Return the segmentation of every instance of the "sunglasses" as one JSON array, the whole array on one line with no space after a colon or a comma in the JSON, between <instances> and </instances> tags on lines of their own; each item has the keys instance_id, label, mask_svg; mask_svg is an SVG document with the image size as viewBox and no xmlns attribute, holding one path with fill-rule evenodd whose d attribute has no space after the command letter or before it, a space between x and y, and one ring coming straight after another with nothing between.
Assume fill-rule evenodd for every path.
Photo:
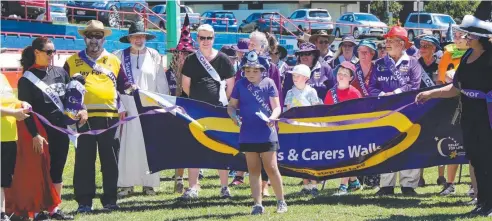
<instances>
[{"instance_id":1,"label":"sunglasses","mask_svg":"<svg viewBox=\"0 0 492 221\"><path fill-rule=\"evenodd\" d=\"M350 44L342 44L342 47L349 48L351 48L355 46L356 45L352 44L348 43Z\"/></svg>"},{"instance_id":2,"label":"sunglasses","mask_svg":"<svg viewBox=\"0 0 492 221\"><path fill-rule=\"evenodd\" d=\"M38 50L44 52L49 56L53 55L51 54L56 54L56 50Z\"/></svg>"},{"instance_id":3,"label":"sunglasses","mask_svg":"<svg viewBox=\"0 0 492 221\"><path fill-rule=\"evenodd\" d=\"M88 34L87 33L86 38L91 39L96 39L100 40L100 39L104 38L104 35L96 34Z\"/></svg>"},{"instance_id":4,"label":"sunglasses","mask_svg":"<svg viewBox=\"0 0 492 221\"><path fill-rule=\"evenodd\" d=\"M323 40L325 41L321 40L317 42L319 43L317 44L328 44L331 43L327 40Z\"/></svg>"},{"instance_id":5,"label":"sunglasses","mask_svg":"<svg viewBox=\"0 0 492 221\"><path fill-rule=\"evenodd\" d=\"M429 44L421 44L421 48L429 49L433 47L433 45Z\"/></svg>"},{"instance_id":6,"label":"sunglasses","mask_svg":"<svg viewBox=\"0 0 492 221\"><path fill-rule=\"evenodd\" d=\"M298 54L300 55L298 56L310 56L314 54L311 52L303 52Z\"/></svg>"},{"instance_id":7,"label":"sunglasses","mask_svg":"<svg viewBox=\"0 0 492 221\"><path fill-rule=\"evenodd\" d=\"M199 40L203 41L206 40L211 40L215 37L211 36L207 37L203 36L198 36Z\"/></svg>"}]
</instances>

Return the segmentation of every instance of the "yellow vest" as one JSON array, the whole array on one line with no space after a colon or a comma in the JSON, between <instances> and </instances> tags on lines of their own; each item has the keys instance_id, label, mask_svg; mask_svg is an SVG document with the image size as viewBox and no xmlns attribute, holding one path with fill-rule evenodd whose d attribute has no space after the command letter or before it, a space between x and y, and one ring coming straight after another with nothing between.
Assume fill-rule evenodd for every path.
<instances>
[{"instance_id":1,"label":"yellow vest","mask_svg":"<svg viewBox=\"0 0 492 221\"><path fill-rule=\"evenodd\" d=\"M20 107L20 101L16 98L10 85L7 79L4 74L0 73L0 104L2 108L12 108L12 109ZM18 137L17 134L17 130L16 121L15 117L9 116L0 116L0 138L1 142L6 142L17 141Z\"/></svg>"},{"instance_id":2,"label":"yellow vest","mask_svg":"<svg viewBox=\"0 0 492 221\"><path fill-rule=\"evenodd\" d=\"M70 77L77 73L83 74L86 82L85 87L87 91L84 98L84 103L87 108L89 117L118 117L117 106L117 95L116 86L110 78L105 74L94 70L79 57L78 53L68 58L66 62L69 67L69 73ZM121 63L119 59L114 55L105 51L104 51L96 62L99 65L113 72L115 76L116 80L120 71Z\"/></svg>"}]
</instances>

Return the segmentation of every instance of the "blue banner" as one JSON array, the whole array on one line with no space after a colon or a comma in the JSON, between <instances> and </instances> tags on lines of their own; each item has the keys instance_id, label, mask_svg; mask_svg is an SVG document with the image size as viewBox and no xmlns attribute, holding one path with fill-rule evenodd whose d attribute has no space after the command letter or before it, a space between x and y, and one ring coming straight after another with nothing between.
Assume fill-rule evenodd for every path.
<instances>
[{"instance_id":1,"label":"blue banner","mask_svg":"<svg viewBox=\"0 0 492 221\"><path fill-rule=\"evenodd\" d=\"M433 99L422 105L413 104L417 91L385 97L373 97L343 102L332 106L321 105L317 106L294 108L282 114L281 117L301 122L324 123L368 119L374 119L335 126L325 127L297 126L279 122L279 139L280 149L277 156L281 175L323 180L330 178L376 174L441 165L466 163L459 122L452 122L458 105L458 99ZM231 169L241 171L247 171L244 155L238 151L239 127L233 124L228 116L226 108L214 106L194 100L150 93L141 91L135 98L140 113L161 107L177 105L183 108L185 112L165 113L140 117L146 148L149 167L152 173L165 169L186 168L200 168Z\"/></svg>"}]
</instances>

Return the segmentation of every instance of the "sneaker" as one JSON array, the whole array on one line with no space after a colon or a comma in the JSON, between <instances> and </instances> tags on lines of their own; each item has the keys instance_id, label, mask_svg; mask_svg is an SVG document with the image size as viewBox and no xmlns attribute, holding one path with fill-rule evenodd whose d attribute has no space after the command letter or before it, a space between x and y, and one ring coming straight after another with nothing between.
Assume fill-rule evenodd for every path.
<instances>
[{"instance_id":1,"label":"sneaker","mask_svg":"<svg viewBox=\"0 0 492 221\"><path fill-rule=\"evenodd\" d=\"M79 213L88 213L92 212L92 206L86 205L79 205L79 206L76 212Z\"/></svg>"},{"instance_id":2,"label":"sneaker","mask_svg":"<svg viewBox=\"0 0 492 221\"><path fill-rule=\"evenodd\" d=\"M120 188L120 190L117 195L120 198L128 196L129 194L133 194L134 192L134 188L132 187L122 187L124 188Z\"/></svg>"},{"instance_id":3,"label":"sneaker","mask_svg":"<svg viewBox=\"0 0 492 221\"><path fill-rule=\"evenodd\" d=\"M396 194L394 192L394 187L381 187L377 193L375 194L378 196L387 196Z\"/></svg>"},{"instance_id":4,"label":"sneaker","mask_svg":"<svg viewBox=\"0 0 492 221\"><path fill-rule=\"evenodd\" d=\"M475 196L474 190L472 186L470 184L470 188L468 192L467 193L468 196L473 197Z\"/></svg>"},{"instance_id":5,"label":"sneaker","mask_svg":"<svg viewBox=\"0 0 492 221\"><path fill-rule=\"evenodd\" d=\"M203 171L201 168L199 171L199 178L198 176L199 180L200 180L204 178Z\"/></svg>"},{"instance_id":6,"label":"sneaker","mask_svg":"<svg viewBox=\"0 0 492 221\"><path fill-rule=\"evenodd\" d=\"M285 201L283 200L278 200L277 203L277 208L276 212L279 213L284 213L288 211L287 205Z\"/></svg>"},{"instance_id":7,"label":"sneaker","mask_svg":"<svg viewBox=\"0 0 492 221\"><path fill-rule=\"evenodd\" d=\"M443 185L447 183L446 178L443 176L439 176L436 182L438 186L439 185Z\"/></svg>"},{"instance_id":8,"label":"sneaker","mask_svg":"<svg viewBox=\"0 0 492 221\"><path fill-rule=\"evenodd\" d=\"M236 171L232 170L230 170L228 176L231 177L235 177L236 173Z\"/></svg>"},{"instance_id":9,"label":"sneaker","mask_svg":"<svg viewBox=\"0 0 492 221\"><path fill-rule=\"evenodd\" d=\"M58 209L56 212L50 215L51 219L56 220L74 220L74 217L69 215L66 215L62 210Z\"/></svg>"},{"instance_id":10,"label":"sneaker","mask_svg":"<svg viewBox=\"0 0 492 221\"><path fill-rule=\"evenodd\" d=\"M416 196L417 194L417 192L413 189L415 188L407 187L401 187L402 194L405 196Z\"/></svg>"},{"instance_id":11,"label":"sneaker","mask_svg":"<svg viewBox=\"0 0 492 221\"><path fill-rule=\"evenodd\" d=\"M0 216L0 221L10 221L10 218L6 213L2 212Z\"/></svg>"},{"instance_id":12,"label":"sneaker","mask_svg":"<svg viewBox=\"0 0 492 221\"><path fill-rule=\"evenodd\" d=\"M231 197L230 189L227 187L222 187L220 193L220 197L224 199L228 198L232 198Z\"/></svg>"},{"instance_id":13,"label":"sneaker","mask_svg":"<svg viewBox=\"0 0 492 221\"><path fill-rule=\"evenodd\" d=\"M198 197L198 191L195 189L190 188L186 190L181 197L178 198L181 200L188 200L197 199Z\"/></svg>"},{"instance_id":14,"label":"sneaker","mask_svg":"<svg viewBox=\"0 0 492 221\"><path fill-rule=\"evenodd\" d=\"M244 183L244 178L240 176L235 176L233 180L229 185L229 186L233 187L231 186L235 186L240 185Z\"/></svg>"},{"instance_id":15,"label":"sneaker","mask_svg":"<svg viewBox=\"0 0 492 221\"><path fill-rule=\"evenodd\" d=\"M144 194L149 196L153 196L157 195L157 194L152 187L143 187L143 192Z\"/></svg>"},{"instance_id":16,"label":"sneaker","mask_svg":"<svg viewBox=\"0 0 492 221\"><path fill-rule=\"evenodd\" d=\"M307 195L311 193L311 191L309 189L305 188L303 188L300 192L301 195Z\"/></svg>"},{"instance_id":17,"label":"sneaker","mask_svg":"<svg viewBox=\"0 0 492 221\"><path fill-rule=\"evenodd\" d=\"M418 182L418 187L425 187L426 183L424 178L422 177L421 176Z\"/></svg>"},{"instance_id":18,"label":"sneaker","mask_svg":"<svg viewBox=\"0 0 492 221\"><path fill-rule=\"evenodd\" d=\"M464 203L464 205L469 206L476 206L478 204L478 200L477 198L473 198L473 199L469 201Z\"/></svg>"},{"instance_id":19,"label":"sneaker","mask_svg":"<svg viewBox=\"0 0 492 221\"><path fill-rule=\"evenodd\" d=\"M312 188L310 192L313 197L317 197L319 194L319 190L315 187L316 188Z\"/></svg>"},{"instance_id":20,"label":"sneaker","mask_svg":"<svg viewBox=\"0 0 492 221\"><path fill-rule=\"evenodd\" d=\"M349 181L349 185L348 186L347 191L356 191L362 188L361 184L360 184L359 180L355 180L353 181Z\"/></svg>"},{"instance_id":21,"label":"sneaker","mask_svg":"<svg viewBox=\"0 0 492 221\"><path fill-rule=\"evenodd\" d=\"M265 209L262 205L258 204L257 204L255 205L254 205L252 210L251 215L259 215L263 214Z\"/></svg>"},{"instance_id":22,"label":"sneaker","mask_svg":"<svg viewBox=\"0 0 492 221\"><path fill-rule=\"evenodd\" d=\"M116 204L107 204L103 206L103 210L108 211L112 211L120 209L120 207Z\"/></svg>"},{"instance_id":23,"label":"sneaker","mask_svg":"<svg viewBox=\"0 0 492 221\"><path fill-rule=\"evenodd\" d=\"M333 195L336 196L340 196L347 195L348 193L347 186L343 184L341 184L337 191L338 192Z\"/></svg>"},{"instance_id":24,"label":"sneaker","mask_svg":"<svg viewBox=\"0 0 492 221\"><path fill-rule=\"evenodd\" d=\"M442 196L446 196L451 195L456 193L454 184L450 183L446 183L443 189L439 194Z\"/></svg>"},{"instance_id":25,"label":"sneaker","mask_svg":"<svg viewBox=\"0 0 492 221\"><path fill-rule=\"evenodd\" d=\"M49 216L50 215L44 212L40 212L42 213L38 213L38 214L34 219L34 221L49 221L51 220Z\"/></svg>"},{"instance_id":26,"label":"sneaker","mask_svg":"<svg viewBox=\"0 0 492 221\"><path fill-rule=\"evenodd\" d=\"M181 194L183 193L184 189L184 184L182 180L178 180L176 184L176 191Z\"/></svg>"}]
</instances>

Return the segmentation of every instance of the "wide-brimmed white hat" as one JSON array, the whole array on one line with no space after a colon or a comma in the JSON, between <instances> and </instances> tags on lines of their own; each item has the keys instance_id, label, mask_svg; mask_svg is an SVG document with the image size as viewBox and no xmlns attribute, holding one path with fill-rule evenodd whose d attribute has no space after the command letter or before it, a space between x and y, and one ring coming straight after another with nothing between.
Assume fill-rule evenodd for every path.
<instances>
[{"instance_id":1,"label":"wide-brimmed white hat","mask_svg":"<svg viewBox=\"0 0 492 221\"><path fill-rule=\"evenodd\" d=\"M488 22L481 20L478 18L472 15L465 15L462 22L460 26L455 29L474 35L482 37L492 37L492 22Z\"/></svg>"}]
</instances>

